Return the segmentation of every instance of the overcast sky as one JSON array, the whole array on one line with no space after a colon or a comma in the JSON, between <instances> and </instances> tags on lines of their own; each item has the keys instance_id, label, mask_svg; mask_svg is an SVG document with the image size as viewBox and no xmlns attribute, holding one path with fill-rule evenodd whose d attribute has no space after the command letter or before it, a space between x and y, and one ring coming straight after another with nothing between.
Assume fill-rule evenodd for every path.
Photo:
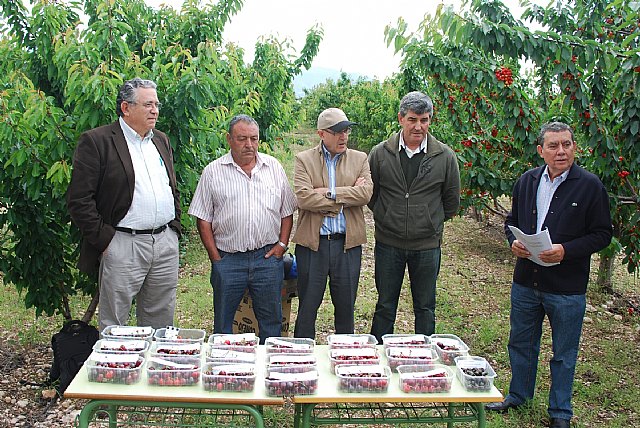
<instances>
[{"instance_id":1,"label":"overcast sky","mask_svg":"<svg viewBox=\"0 0 640 428\"><path fill-rule=\"evenodd\" d=\"M245 0L241 12L233 16L225 28L224 37L226 42L234 42L246 50L246 62L252 62L256 40L262 36L274 35L279 40L289 39L297 54L304 45L307 30L315 24L320 24L325 32L319 51L311 66L326 68L383 79L398 71L400 56L394 55L393 47L387 48L384 38L384 29L387 24L396 24L398 17L402 17L408 24L410 31L414 31L427 13L433 14L440 2L420 0ZM149 5L154 6L164 3L180 9L183 0L145 0ZM443 4L452 5L459 10L460 0L442 0ZM502 0L506 4L517 8L518 0Z\"/></svg>"}]
</instances>

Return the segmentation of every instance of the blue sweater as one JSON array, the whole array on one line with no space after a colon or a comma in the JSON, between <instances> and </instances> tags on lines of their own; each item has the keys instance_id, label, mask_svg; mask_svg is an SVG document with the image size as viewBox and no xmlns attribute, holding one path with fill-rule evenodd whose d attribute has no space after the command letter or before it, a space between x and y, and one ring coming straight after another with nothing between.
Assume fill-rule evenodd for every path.
<instances>
[{"instance_id":1,"label":"blue sweater","mask_svg":"<svg viewBox=\"0 0 640 428\"><path fill-rule=\"evenodd\" d=\"M514 269L513 282L548 293L572 295L586 293L590 269L590 255L608 246L612 236L612 226L607 192L598 177L573 163L566 179L555 192L542 228L548 228L553 244L563 244L565 252L564 260L558 265L547 267L541 266L527 259L518 258ZM510 245L516 239L507 226L516 226L525 233L532 234L536 232L537 220L537 210L536 203L537 191L545 166L527 171L519 178L513 189L512 208L505 222L504 229Z\"/></svg>"}]
</instances>

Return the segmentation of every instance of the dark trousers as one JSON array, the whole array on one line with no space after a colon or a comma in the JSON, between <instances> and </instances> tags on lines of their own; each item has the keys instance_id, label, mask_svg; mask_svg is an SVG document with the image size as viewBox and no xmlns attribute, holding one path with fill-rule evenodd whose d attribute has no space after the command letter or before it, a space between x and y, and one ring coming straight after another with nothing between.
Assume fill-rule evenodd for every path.
<instances>
[{"instance_id":1,"label":"dark trousers","mask_svg":"<svg viewBox=\"0 0 640 428\"><path fill-rule=\"evenodd\" d=\"M375 242L375 280L378 296L371 332L380 342L383 335L393 333L399 299L405 272L405 268L408 268L415 320L415 334L432 335L435 331L436 282L440 266L441 252L440 248L424 250L407 250Z\"/></svg>"},{"instance_id":2,"label":"dark trousers","mask_svg":"<svg viewBox=\"0 0 640 428\"><path fill-rule=\"evenodd\" d=\"M317 252L298 244L295 251L298 274L297 286L298 286L299 305L294 333L294 337L305 337L315 339L315 326L318 310L323 299L326 287L327 277L329 278L329 288L334 309L334 324L336 333L354 333L354 309L360 272L362 249L360 245L344 252L344 238L333 240L321 239Z\"/></svg>"}]
</instances>

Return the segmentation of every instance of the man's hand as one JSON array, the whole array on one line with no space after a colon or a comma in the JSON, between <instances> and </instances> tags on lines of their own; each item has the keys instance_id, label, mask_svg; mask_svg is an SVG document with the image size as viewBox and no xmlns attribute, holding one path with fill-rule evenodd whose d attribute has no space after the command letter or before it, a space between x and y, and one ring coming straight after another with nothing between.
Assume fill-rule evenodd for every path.
<instances>
[{"instance_id":1,"label":"man's hand","mask_svg":"<svg viewBox=\"0 0 640 428\"><path fill-rule=\"evenodd\" d=\"M286 251L284 247L283 247L277 243L272 246L272 247L265 255L264 257L267 258L272 257L270 256L274 255L278 258L282 258L285 252Z\"/></svg>"},{"instance_id":2,"label":"man's hand","mask_svg":"<svg viewBox=\"0 0 640 428\"><path fill-rule=\"evenodd\" d=\"M562 261L564 257L565 253L564 247L560 244L552 244L552 249L543 251L539 255L540 260L546 263L558 263Z\"/></svg>"},{"instance_id":3,"label":"man's hand","mask_svg":"<svg viewBox=\"0 0 640 428\"><path fill-rule=\"evenodd\" d=\"M512 252L516 257L523 258L527 258L531 256L531 254L525 246L520 241L516 240L512 243L512 244L511 248Z\"/></svg>"},{"instance_id":4,"label":"man's hand","mask_svg":"<svg viewBox=\"0 0 640 428\"><path fill-rule=\"evenodd\" d=\"M363 177L358 177L355 182L354 185L355 186L363 186L367 184L365 178Z\"/></svg>"}]
</instances>

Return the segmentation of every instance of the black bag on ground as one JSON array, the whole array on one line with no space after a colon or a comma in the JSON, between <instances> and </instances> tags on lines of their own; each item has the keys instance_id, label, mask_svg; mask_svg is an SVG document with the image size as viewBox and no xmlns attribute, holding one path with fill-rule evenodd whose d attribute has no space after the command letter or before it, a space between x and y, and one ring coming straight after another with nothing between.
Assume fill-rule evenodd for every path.
<instances>
[{"instance_id":1,"label":"black bag on ground","mask_svg":"<svg viewBox=\"0 0 640 428\"><path fill-rule=\"evenodd\" d=\"M56 387L58 393L62 395L84 363L87 358L91 353L94 345L99 337L99 332L95 327L79 320L74 320L66 322L61 330L52 336L51 345L53 352L53 363L50 371L49 384L59 381Z\"/></svg>"}]
</instances>

